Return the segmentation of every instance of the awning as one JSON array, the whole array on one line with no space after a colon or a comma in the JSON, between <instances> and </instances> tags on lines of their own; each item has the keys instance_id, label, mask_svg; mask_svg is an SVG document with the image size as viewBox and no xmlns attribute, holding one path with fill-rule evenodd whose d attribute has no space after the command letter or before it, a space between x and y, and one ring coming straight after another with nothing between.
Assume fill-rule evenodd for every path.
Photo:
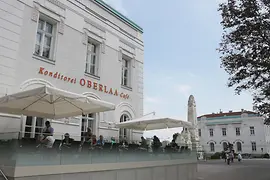
<instances>
[{"instance_id":1,"label":"awning","mask_svg":"<svg viewBox=\"0 0 270 180\"><path fill-rule=\"evenodd\" d=\"M41 117L45 118L54 119L76 116L84 114L101 112L113 110L115 109L115 105L111 103L95 99L82 95L73 93L53 87L44 86L33 89L5 96L0 98L0 112L10 114L23 115Z\"/></svg>"},{"instance_id":2,"label":"awning","mask_svg":"<svg viewBox=\"0 0 270 180\"><path fill-rule=\"evenodd\" d=\"M143 118L136 119L116 124L116 127L119 128L124 128L136 130L143 130L141 131L148 130L153 130L170 128L185 127L192 127L192 124L189 122L178 119L171 118L167 117L141 117Z\"/></svg>"}]
</instances>

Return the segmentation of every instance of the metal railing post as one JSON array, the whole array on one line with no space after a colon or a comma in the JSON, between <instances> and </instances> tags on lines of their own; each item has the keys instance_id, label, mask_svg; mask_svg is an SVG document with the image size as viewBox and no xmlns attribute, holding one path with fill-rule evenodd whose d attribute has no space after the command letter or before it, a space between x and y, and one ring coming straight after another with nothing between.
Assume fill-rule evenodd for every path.
<instances>
[{"instance_id":1,"label":"metal railing post","mask_svg":"<svg viewBox=\"0 0 270 180\"><path fill-rule=\"evenodd\" d=\"M0 173L1 173L5 180L9 180L8 179L1 169L0 168Z\"/></svg>"}]
</instances>

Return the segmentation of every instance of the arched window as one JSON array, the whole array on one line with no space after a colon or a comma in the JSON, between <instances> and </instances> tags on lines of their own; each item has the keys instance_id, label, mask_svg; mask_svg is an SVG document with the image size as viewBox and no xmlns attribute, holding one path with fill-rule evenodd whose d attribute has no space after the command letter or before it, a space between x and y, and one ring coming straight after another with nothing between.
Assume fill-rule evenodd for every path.
<instances>
[{"instance_id":1,"label":"arched window","mask_svg":"<svg viewBox=\"0 0 270 180\"><path fill-rule=\"evenodd\" d=\"M241 142L237 142L236 144L237 146L237 150L238 152L242 152L242 146Z\"/></svg>"},{"instance_id":2,"label":"arched window","mask_svg":"<svg viewBox=\"0 0 270 180\"><path fill-rule=\"evenodd\" d=\"M210 150L211 152L215 152L215 146L213 142L211 142L210 145Z\"/></svg>"},{"instance_id":3,"label":"arched window","mask_svg":"<svg viewBox=\"0 0 270 180\"><path fill-rule=\"evenodd\" d=\"M122 128L120 129L119 130L119 140L124 139L126 139L127 141L128 137L128 130L123 128ZM122 114L124 115L121 115L120 119L120 123L128 121L130 119L128 115L126 114Z\"/></svg>"},{"instance_id":4,"label":"arched window","mask_svg":"<svg viewBox=\"0 0 270 180\"><path fill-rule=\"evenodd\" d=\"M223 142L223 150L226 151L228 150L228 146L227 142Z\"/></svg>"}]
</instances>

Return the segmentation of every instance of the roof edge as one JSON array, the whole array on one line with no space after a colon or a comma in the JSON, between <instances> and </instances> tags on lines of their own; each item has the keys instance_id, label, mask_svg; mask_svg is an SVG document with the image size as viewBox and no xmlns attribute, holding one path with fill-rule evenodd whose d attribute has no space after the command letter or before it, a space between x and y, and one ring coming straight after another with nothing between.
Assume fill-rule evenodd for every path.
<instances>
[{"instance_id":1,"label":"roof edge","mask_svg":"<svg viewBox=\"0 0 270 180\"><path fill-rule=\"evenodd\" d=\"M234 112L220 113L205 114L197 117L198 118L206 117L210 116L212 118L211 116L216 117L222 117L224 116L228 117L236 115L240 115L244 113L251 114L258 114L258 113L251 111L242 111L244 112L240 111L236 111Z\"/></svg>"},{"instance_id":2,"label":"roof edge","mask_svg":"<svg viewBox=\"0 0 270 180\"><path fill-rule=\"evenodd\" d=\"M142 28L134 22L115 9L111 6L106 3L102 0L94 0L94 2L95 2L103 7L111 13L113 14L120 19L131 26L135 29L142 33L143 33L143 28Z\"/></svg>"}]
</instances>

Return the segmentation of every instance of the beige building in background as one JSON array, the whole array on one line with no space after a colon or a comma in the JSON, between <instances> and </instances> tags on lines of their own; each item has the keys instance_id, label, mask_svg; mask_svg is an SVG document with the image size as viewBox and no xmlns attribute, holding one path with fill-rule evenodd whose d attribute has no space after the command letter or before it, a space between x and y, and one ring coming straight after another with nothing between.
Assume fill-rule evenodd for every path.
<instances>
[{"instance_id":1,"label":"beige building in background","mask_svg":"<svg viewBox=\"0 0 270 180\"><path fill-rule=\"evenodd\" d=\"M249 111L241 110L243 111L232 112L234 111L216 113L210 114L202 115L198 118L198 122L200 141L204 151L211 154L218 152L226 151L229 143L233 144L235 152L245 154L245 153L252 154L261 154L270 153L270 130L269 126L264 124L264 118L253 112Z\"/></svg>"}]
</instances>

